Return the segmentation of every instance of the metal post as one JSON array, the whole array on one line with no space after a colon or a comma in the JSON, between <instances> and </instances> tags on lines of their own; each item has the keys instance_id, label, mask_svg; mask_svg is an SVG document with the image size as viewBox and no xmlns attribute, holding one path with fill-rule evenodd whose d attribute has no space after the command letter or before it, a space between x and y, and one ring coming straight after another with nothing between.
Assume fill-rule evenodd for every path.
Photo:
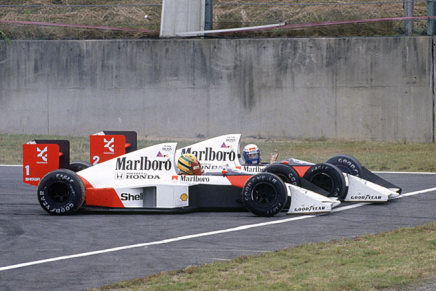
<instances>
[{"instance_id":1,"label":"metal post","mask_svg":"<svg viewBox=\"0 0 436 291\"><path fill-rule=\"evenodd\" d=\"M427 22L427 35L435 35L436 33L436 19L432 18L429 18ZM434 16L436 16L436 4L435 0L427 0L427 17Z\"/></svg>"},{"instance_id":2,"label":"metal post","mask_svg":"<svg viewBox=\"0 0 436 291\"><path fill-rule=\"evenodd\" d=\"M413 17L413 11L414 5L413 0L405 0L404 3L404 17ZM414 21L412 20L406 20L405 22L404 20L405 34L408 35L413 35L414 25Z\"/></svg>"},{"instance_id":3,"label":"metal post","mask_svg":"<svg viewBox=\"0 0 436 291\"><path fill-rule=\"evenodd\" d=\"M205 30L213 30L213 0L206 0L205 5Z\"/></svg>"}]
</instances>

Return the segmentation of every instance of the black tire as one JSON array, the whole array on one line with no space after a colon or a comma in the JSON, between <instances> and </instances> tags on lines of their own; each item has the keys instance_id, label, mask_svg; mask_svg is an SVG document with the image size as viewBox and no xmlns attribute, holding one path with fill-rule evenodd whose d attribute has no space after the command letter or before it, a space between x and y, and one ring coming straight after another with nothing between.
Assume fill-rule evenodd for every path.
<instances>
[{"instance_id":1,"label":"black tire","mask_svg":"<svg viewBox=\"0 0 436 291\"><path fill-rule=\"evenodd\" d=\"M287 199L287 191L285 185L279 177L271 173L264 172L266 173L260 173L253 176L248 180L243 189L242 193L243 203L246 208L255 215L264 217L273 216L281 211L285 206Z\"/></svg>"},{"instance_id":2,"label":"black tire","mask_svg":"<svg viewBox=\"0 0 436 291\"><path fill-rule=\"evenodd\" d=\"M355 158L349 155L337 155L335 156L330 158L326 163L332 164L339 168L342 172L355 176L360 177L362 177L363 169L363 168L360 162Z\"/></svg>"},{"instance_id":3,"label":"black tire","mask_svg":"<svg viewBox=\"0 0 436 291\"><path fill-rule=\"evenodd\" d=\"M299 176L295 169L288 165L279 163L275 163L277 164L272 164L264 168L263 172L267 172L272 173L278 176L283 182L291 184L297 186L301 186L301 181Z\"/></svg>"},{"instance_id":4,"label":"black tire","mask_svg":"<svg viewBox=\"0 0 436 291\"><path fill-rule=\"evenodd\" d=\"M313 184L326 191L329 192L328 197L335 197L342 200L346 197L347 192L347 188L344 176L339 168L331 164L324 163L320 163L312 166L307 171L304 176L304 178Z\"/></svg>"},{"instance_id":5,"label":"black tire","mask_svg":"<svg viewBox=\"0 0 436 291\"><path fill-rule=\"evenodd\" d=\"M44 210L53 215L66 215L75 213L82 205L85 199L85 187L83 182L79 176L71 170L65 169L59 169L49 173L44 176L39 185L37 194L39 203Z\"/></svg>"},{"instance_id":6,"label":"black tire","mask_svg":"<svg viewBox=\"0 0 436 291\"><path fill-rule=\"evenodd\" d=\"M91 163L82 161L78 161L76 162L72 162L69 167L69 169L76 173L87 168L91 167L92 165Z\"/></svg>"}]
</instances>

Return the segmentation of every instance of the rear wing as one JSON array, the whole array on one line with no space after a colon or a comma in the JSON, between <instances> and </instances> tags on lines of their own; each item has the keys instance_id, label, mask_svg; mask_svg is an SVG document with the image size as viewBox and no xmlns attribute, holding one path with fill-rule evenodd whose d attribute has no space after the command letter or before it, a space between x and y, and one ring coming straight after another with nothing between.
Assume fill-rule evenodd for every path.
<instances>
[{"instance_id":1,"label":"rear wing","mask_svg":"<svg viewBox=\"0 0 436 291\"><path fill-rule=\"evenodd\" d=\"M70 144L68 140L33 140L23 145L23 182L37 187L40 181L47 173L60 168L68 169L70 162Z\"/></svg>"},{"instance_id":2,"label":"rear wing","mask_svg":"<svg viewBox=\"0 0 436 291\"><path fill-rule=\"evenodd\" d=\"M103 131L95 134L90 135L90 163L94 165L137 150L137 133L134 131Z\"/></svg>"},{"instance_id":3,"label":"rear wing","mask_svg":"<svg viewBox=\"0 0 436 291\"><path fill-rule=\"evenodd\" d=\"M67 140L33 140L23 145L23 182L37 187L43 177L48 173L57 169L70 169L70 142ZM103 131L90 136L90 156L91 164L95 165L122 155L135 151L137 148L137 133L133 131Z\"/></svg>"}]
</instances>

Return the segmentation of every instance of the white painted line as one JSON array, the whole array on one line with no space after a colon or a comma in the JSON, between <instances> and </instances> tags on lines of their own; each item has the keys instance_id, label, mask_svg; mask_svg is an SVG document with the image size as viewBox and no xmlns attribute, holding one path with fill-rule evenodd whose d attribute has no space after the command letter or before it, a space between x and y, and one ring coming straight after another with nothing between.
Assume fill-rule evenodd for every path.
<instances>
[{"instance_id":1,"label":"white painted line","mask_svg":"<svg viewBox=\"0 0 436 291\"><path fill-rule=\"evenodd\" d=\"M2 271L30 266L52 262L70 259L83 257L95 255L120 251L129 249L145 247L153 245L159 245L164 244L197 238L232 232L240 231L263 226L278 224L309 218L316 216L314 215L309 216L304 216L272 221L263 223L241 226L233 228L203 233L179 237L152 242L138 244L108 249L65 256L48 259L29 262L25 263L2 267L0 267L0 271Z\"/></svg>"},{"instance_id":2,"label":"white painted line","mask_svg":"<svg viewBox=\"0 0 436 291\"><path fill-rule=\"evenodd\" d=\"M436 173L436 172L401 172L385 171L371 171L371 172L376 174L380 173L385 174L411 174L428 175L435 175Z\"/></svg>"},{"instance_id":3,"label":"white painted line","mask_svg":"<svg viewBox=\"0 0 436 291\"><path fill-rule=\"evenodd\" d=\"M0 166L4 167L2 166L7 167L24 167L21 165L13 165L4 164L0 165Z\"/></svg>"},{"instance_id":4,"label":"white painted line","mask_svg":"<svg viewBox=\"0 0 436 291\"><path fill-rule=\"evenodd\" d=\"M402 194L396 199L400 198L410 196L416 195L429 192L436 191L436 188L431 188L423 190L407 193L405 194Z\"/></svg>"},{"instance_id":5,"label":"white painted line","mask_svg":"<svg viewBox=\"0 0 436 291\"><path fill-rule=\"evenodd\" d=\"M2 267L0 267L0 272L3 271L47 263L83 257L114 252L137 248L146 247L154 245L158 245L204 237L227 233L235 232L270 225L281 224L299 220L317 217L324 214L320 214L318 215L308 215L272 221L261 223L242 226L232 228L185 236L162 240L153 242L143 243L125 246L78 254L58 257L42 260L35 261L13 265ZM331 211L333 212L339 212L363 206L371 203L358 203L350 205L336 208ZM411 196L429 192L436 191L436 188L427 189L403 194L399 197Z\"/></svg>"}]
</instances>

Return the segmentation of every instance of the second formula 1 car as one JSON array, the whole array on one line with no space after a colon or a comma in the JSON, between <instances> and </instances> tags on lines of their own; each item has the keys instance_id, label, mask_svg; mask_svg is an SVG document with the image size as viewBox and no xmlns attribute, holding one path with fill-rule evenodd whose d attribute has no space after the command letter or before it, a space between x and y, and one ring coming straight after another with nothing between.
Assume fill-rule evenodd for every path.
<instances>
[{"instance_id":1,"label":"second formula 1 car","mask_svg":"<svg viewBox=\"0 0 436 291\"><path fill-rule=\"evenodd\" d=\"M261 164L257 165L245 164L240 153L240 134L229 134L206 140L183 148L178 150L178 156L185 153L190 153L195 155L201 163L202 167L207 170L219 167L227 167L240 170L245 173L254 174L264 172L274 173L285 182L297 186L305 188L326 196L338 198L340 200L350 202L385 202L391 199L397 198L401 192L401 188L387 181L363 167L357 159L349 155L337 155L329 159L324 163L316 164L292 158L288 158L278 162L270 164ZM224 155L224 149L231 150Z\"/></svg>"}]
</instances>

